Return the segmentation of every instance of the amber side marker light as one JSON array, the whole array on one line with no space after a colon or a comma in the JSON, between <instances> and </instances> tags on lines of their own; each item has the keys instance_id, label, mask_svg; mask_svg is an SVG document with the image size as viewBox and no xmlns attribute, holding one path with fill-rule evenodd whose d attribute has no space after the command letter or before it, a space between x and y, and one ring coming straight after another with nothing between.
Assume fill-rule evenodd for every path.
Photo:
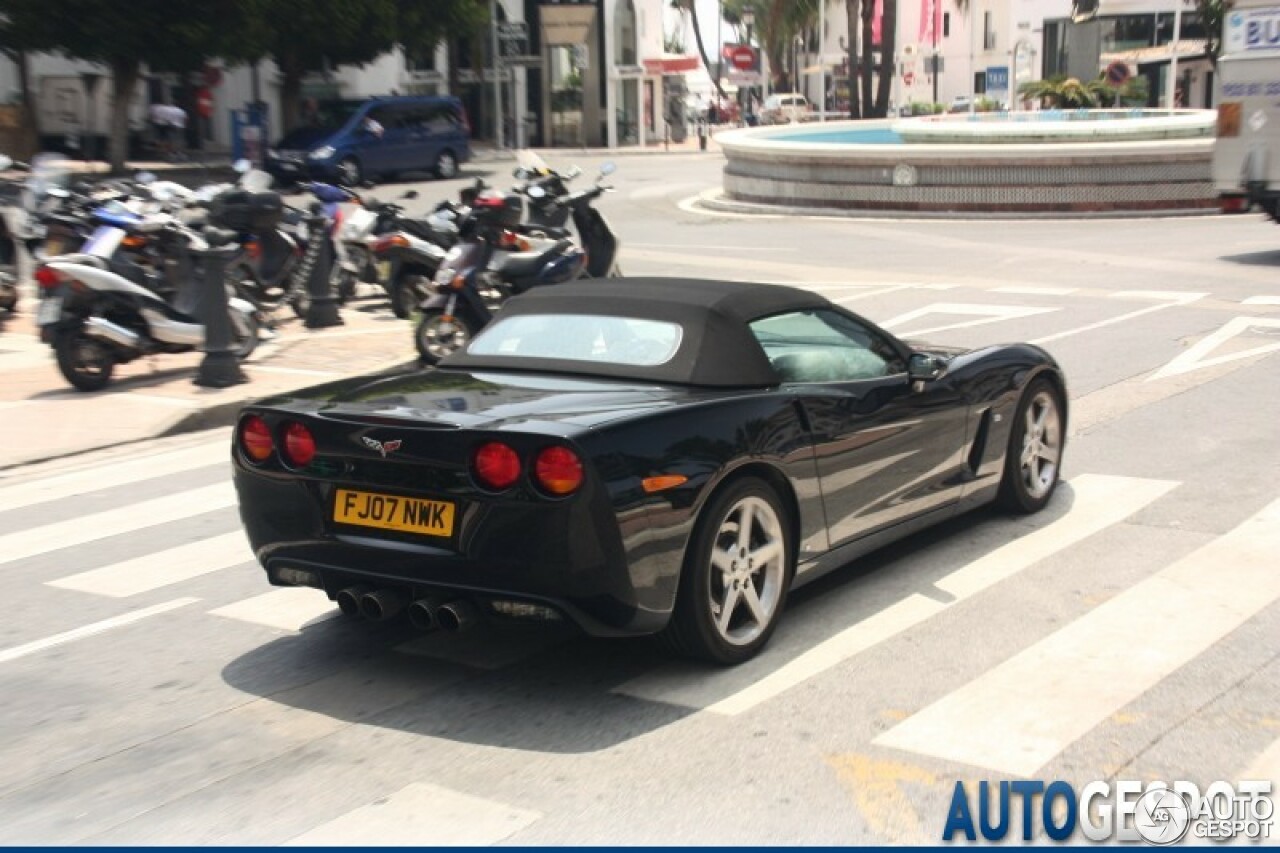
<instances>
[{"instance_id":1,"label":"amber side marker light","mask_svg":"<svg viewBox=\"0 0 1280 853\"><path fill-rule=\"evenodd\" d=\"M647 493L654 493L676 487L687 482L688 478L683 475L658 475L660 476L649 477L642 480L642 488Z\"/></svg>"},{"instance_id":2,"label":"amber side marker light","mask_svg":"<svg viewBox=\"0 0 1280 853\"><path fill-rule=\"evenodd\" d=\"M262 418L252 415L247 417L241 422L239 434L241 448L246 458L255 463L263 463L272 455L274 444L270 429Z\"/></svg>"}]
</instances>

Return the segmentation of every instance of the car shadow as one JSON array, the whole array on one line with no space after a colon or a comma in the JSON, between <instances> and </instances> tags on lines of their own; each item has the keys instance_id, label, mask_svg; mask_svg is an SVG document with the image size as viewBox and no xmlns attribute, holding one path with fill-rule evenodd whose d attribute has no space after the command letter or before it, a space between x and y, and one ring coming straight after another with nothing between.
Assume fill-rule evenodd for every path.
<instances>
[{"instance_id":1,"label":"car shadow","mask_svg":"<svg viewBox=\"0 0 1280 853\"><path fill-rule=\"evenodd\" d=\"M1253 266L1269 266L1280 267L1280 249L1220 256L1220 260L1242 265Z\"/></svg>"},{"instance_id":2,"label":"car shadow","mask_svg":"<svg viewBox=\"0 0 1280 853\"><path fill-rule=\"evenodd\" d=\"M327 619L257 648L228 663L221 674L228 685L246 693L344 721L471 744L561 754L588 753L608 749L691 716L700 709L767 676L850 627L911 596L923 595L946 604L955 599L935 584L963 564L1066 515L1075 501L1069 484L1061 484L1050 506L1035 516L1015 519L984 508L972 511L868 555L794 592L778 632L761 656L730 669L674 660L652 639L605 640L586 637L563 624L497 621L461 634L420 633L403 621L373 624L337 618ZM628 687L631 682L650 680L655 674L674 690L665 702ZM361 696L353 702L353 673Z\"/></svg>"}]
</instances>

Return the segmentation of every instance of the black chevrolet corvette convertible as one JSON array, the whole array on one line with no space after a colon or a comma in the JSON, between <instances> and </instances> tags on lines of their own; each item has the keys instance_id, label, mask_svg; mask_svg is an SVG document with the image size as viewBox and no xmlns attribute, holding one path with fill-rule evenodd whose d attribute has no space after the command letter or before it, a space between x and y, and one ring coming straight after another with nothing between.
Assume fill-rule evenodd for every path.
<instances>
[{"instance_id":1,"label":"black chevrolet corvette convertible","mask_svg":"<svg viewBox=\"0 0 1280 853\"><path fill-rule=\"evenodd\" d=\"M678 652L721 663L743 662L768 642L790 590L876 547L992 500L1013 512L1030 513L1045 507L1057 484L1066 431L1066 390L1061 370L1044 350L1019 343L964 351L904 342L814 293L783 286L678 279L618 279L551 286L514 299L468 347L434 368L347 380L253 403L239 417L232 450L241 515L253 548L273 584L322 588L347 613L381 620L405 611L417 625L455 630L483 615L570 620L594 636L659 634Z\"/></svg>"}]
</instances>

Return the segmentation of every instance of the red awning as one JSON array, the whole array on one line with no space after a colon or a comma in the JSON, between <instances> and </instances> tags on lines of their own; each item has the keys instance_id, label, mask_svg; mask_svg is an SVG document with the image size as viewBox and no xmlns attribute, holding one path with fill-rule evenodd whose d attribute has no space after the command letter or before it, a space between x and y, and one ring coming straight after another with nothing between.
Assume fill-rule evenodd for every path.
<instances>
[{"instance_id":1,"label":"red awning","mask_svg":"<svg viewBox=\"0 0 1280 853\"><path fill-rule=\"evenodd\" d=\"M660 58L643 60L643 65L647 73L653 75L670 75L681 74L697 70L701 61L695 56L666 56Z\"/></svg>"}]
</instances>

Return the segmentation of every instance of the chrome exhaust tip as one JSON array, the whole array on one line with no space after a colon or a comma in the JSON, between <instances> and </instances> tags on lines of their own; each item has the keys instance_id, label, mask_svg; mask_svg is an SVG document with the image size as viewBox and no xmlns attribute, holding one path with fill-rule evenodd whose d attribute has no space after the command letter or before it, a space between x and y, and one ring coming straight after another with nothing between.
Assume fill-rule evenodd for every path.
<instances>
[{"instance_id":1,"label":"chrome exhaust tip","mask_svg":"<svg viewBox=\"0 0 1280 853\"><path fill-rule=\"evenodd\" d=\"M446 631L456 633L474 626L479 620L479 611L471 602L459 599L440 606L435 613L435 619L437 626Z\"/></svg>"},{"instance_id":2,"label":"chrome exhaust tip","mask_svg":"<svg viewBox=\"0 0 1280 853\"><path fill-rule=\"evenodd\" d=\"M360 611L367 619L380 621L392 618L403 610L407 602L407 596L401 591L390 589L378 589L360 596L359 603Z\"/></svg>"},{"instance_id":3,"label":"chrome exhaust tip","mask_svg":"<svg viewBox=\"0 0 1280 853\"><path fill-rule=\"evenodd\" d=\"M349 618L355 619L361 616L360 598L372 591L372 587L367 585L356 585L340 590L336 596L336 601L342 613Z\"/></svg>"},{"instance_id":4,"label":"chrome exhaust tip","mask_svg":"<svg viewBox=\"0 0 1280 853\"><path fill-rule=\"evenodd\" d=\"M411 624L417 629L425 632L438 628L437 612L443 603L443 599L437 596L426 596L415 600L408 607L408 614Z\"/></svg>"},{"instance_id":5,"label":"chrome exhaust tip","mask_svg":"<svg viewBox=\"0 0 1280 853\"><path fill-rule=\"evenodd\" d=\"M83 326L84 333L89 336L110 342L122 347L133 349L140 349L142 344L142 338L131 330L103 318L92 316L85 319Z\"/></svg>"}]
</instances>

